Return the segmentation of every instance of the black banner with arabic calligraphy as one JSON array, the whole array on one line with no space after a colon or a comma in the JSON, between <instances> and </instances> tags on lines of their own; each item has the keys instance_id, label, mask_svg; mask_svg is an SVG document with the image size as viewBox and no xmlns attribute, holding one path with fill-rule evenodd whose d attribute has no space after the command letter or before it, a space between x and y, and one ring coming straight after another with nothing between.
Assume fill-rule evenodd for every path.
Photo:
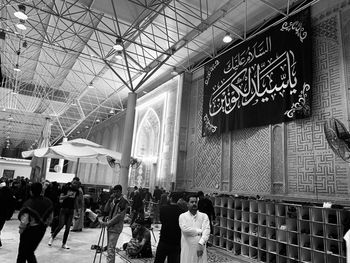
<instances>
[{"instance_id":1,"label":"black banner with arabic calligraphy","mask_svg":"<svg viewBox=\"0 0 350 263\"><path fill-rule=\"evenodd\" d=\"M257 36L220 56L205 67L202 125L202 137L223 132L245 128L285 122L310 116L311 112L311 80L312 76L310 10L307 9L271 28L267 31Z\"/></svg>"}]
</instances>

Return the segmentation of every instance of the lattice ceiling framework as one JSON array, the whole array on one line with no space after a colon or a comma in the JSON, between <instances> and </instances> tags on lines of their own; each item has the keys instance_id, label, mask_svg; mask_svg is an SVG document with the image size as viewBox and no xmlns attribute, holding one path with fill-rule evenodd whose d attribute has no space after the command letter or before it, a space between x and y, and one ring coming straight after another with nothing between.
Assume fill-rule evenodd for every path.
<instances>
[{"instance_id":1,"label":"lattice ceiling framework","mask_svg":"<svg viewBox=\"0 0 350 263\"><path fill-rule=\"evenodd\" d=\"M127 93L134 90L141 96L155 87L154 83L164 82L173 77L171 71L183 72L196 70L206 62L229 48L221 39L229 31L236 41L244 41L259 31L266 29L266 22L280 14L282 20L294 12L297 12L318 1L252 0L229 1L215 0L149 0L145 1L131 0L105 0L101 1L85 0L76 1L44 0L0 0L0 30L6 33L6 40L0 40L1 58L1 69L4 77L0 89L0 109L6 109L0 112L0 133L7 135L0 139L0 145L4 144L6 137L10 137L13 145L25 142L28 146L37 141L47 116L52 118L51 135L51 142L55 143L64 136L79 136L77 133L125 110ZM25 22L27 30L21 31L16 28L17 19L13 14L18 8L18 4L24 4L29 19ZM124 47L122 61L115 58L116 52L113 47L118 36L122 39ZM12 69L17 63L21 71L17 72ZM94 88L89 88L89 84L93 84Z\"/></svg>"}]
</instances>

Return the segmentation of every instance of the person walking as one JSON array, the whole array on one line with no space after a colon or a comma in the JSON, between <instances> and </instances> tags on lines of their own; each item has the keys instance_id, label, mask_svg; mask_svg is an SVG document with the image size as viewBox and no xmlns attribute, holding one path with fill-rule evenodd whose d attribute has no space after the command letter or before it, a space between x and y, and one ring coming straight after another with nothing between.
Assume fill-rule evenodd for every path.
<instances>
[{"instance_id":1,"label":"person walking","mask_svg":"<svg viewBox=\"0 0 350 263\"><path fill-rule=\"evenodd\" d=\"M111 195L105 206L104 212L108 215L107 221L100 221L101 227L107 227L107 263L115 263L115 250L116 246L119 236L123 229L124 219L127 209L129 205L128 201L123 197L122 192L122 185L117 185L113 187Z\"/></svg>"},{"instance_id":2,"label":"person walking","mask_svg":"<svg viewBox=\"0 0 350 263\"><path fill-rule=\"evenodd\" d=\"M59 223L60 205L59 198L60 200L60 195L61 191L60 186L56 181L52 182L51 182L44 193L44 196L48 198L52 201L53 205L53 219L50 226L51 230L51 234L53 234Z\"/></svg>"},{"instance_id":3,"label":"person walking","mask_svg":"<svg viewBox=\"0 0 350 263\"><path fill-rule=\"evenodd\" d=\"M160 232L160 238L158 244L154 263L164 263L166 257L168 263L180 263L181 241L181 230L179 224L179 217L183 212L177 204L178 198L179 200L179 195L172 193L169 196L170 204L160 208L160 220L162 225Z\"/></svg>"},{"instance_id":4,"label":"person walking","mask_svg":"<svg viewBox=\"0 0 350 263\"><path fill-rule=\"evenodd\" d=\"M33 183L30 187L30 192L32 197L23 204L23 206L18 215L18 219L20 220L19 230L20 236L20 241L18 251L17 259L17 263L37 263L36 258L34 253L45 233L47 227L51 222L53 215L53 206L52 202L48 198L41 196L42 191L42 187L41 183Z\"/></svg>"},{"instance_id":5,"label":"person walking","mask_svg":"<svg viewBox=\"0 0 350 263\"><path fill-rule=\"evenodd\" d=\"M193 195L189 195L188 206L188 212L182 213L179 217L179 225L182 233L181 240L181 248L180 263L207 263L207 257L206 242L208 241L210 234L210 225L208 217L206 214L198 211L198 198L196 194L191 194Z\"/></svg>"},{"instance_id":6,"label":"person walking","mask_svg":"<svg viewBox=\"0 0 350 263\"><path fill-rule=\"evenodd\" d=\"M77 207L78 215L77 213L74 217L72 230L70 231L77 232L81 232L83 228L84 224L84 205L85 207L84 200L84 192L80 181L78 177L76 177L72 180L76 180L77 182L79 193L78 197L77 198Z\"/></svg>"},{"instance_id":7,"label":"person walking","mask_svg":"<svg viewBox=\"0 0 350 263\"><path fill-rule=\"evenodd\" d=\"M1 232L6 221L7 220L9 220L12 216L15 209L16 200L15 199L10 188L6 185L6 182L4 182L0 181L0 247L2 246L1 237Z\"/></svg>"},{"instance_id":8,"label":"person walking","mask_svg":"<svg viewBox=\"0 0 350 263\"><path fill-rule=\"evenodd\" d=\"M73 181L72 183L68 183L62 190L60 197L61 207L59 217L59 223L57 227L53 233L48 243L49 246L51 246L55 238L60 231L65 225L65 229L62 243L62 248L67 249L71 249L66 245L69 233L73 218L74 210L75 210L77 216L79 216L78 206L77 202L77 198L79 194L78 185L78 181Z\"/></svg>"}]
</instances>

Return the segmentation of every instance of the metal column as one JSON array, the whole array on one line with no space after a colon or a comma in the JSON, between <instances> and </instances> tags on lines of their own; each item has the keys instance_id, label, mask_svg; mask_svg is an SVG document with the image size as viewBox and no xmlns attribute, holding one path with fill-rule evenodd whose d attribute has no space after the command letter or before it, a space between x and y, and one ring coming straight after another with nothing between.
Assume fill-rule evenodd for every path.
<instances>
[{"instance_id":1,"label":"metal column","mask_svg":"<svg viewBox=\"0 0 350 263\"><path fill-rule=\"evenodd\" d=\"M129 170L130 164L130 160L132 144L135 113L137 95L135 92L131 92L128 94L128 98L126 114L124 129L123 139L122 154L121 162L120 179L120 183L123 189L123 194L127 194L128 180Z\"/></svg>"}]
</instances>

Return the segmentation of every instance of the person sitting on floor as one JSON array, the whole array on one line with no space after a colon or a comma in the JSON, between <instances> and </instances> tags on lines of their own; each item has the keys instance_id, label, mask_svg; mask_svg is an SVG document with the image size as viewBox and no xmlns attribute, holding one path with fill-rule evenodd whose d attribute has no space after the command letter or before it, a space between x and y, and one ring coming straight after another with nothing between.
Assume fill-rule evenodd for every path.
<instances>
[{"instance_id":1,"label":"person sitting on floor","mask_svg":"<svg viewBox=\"0 0 350 263\"><path fill-rule=\"evenodd\" d=\"M138 218L134 223L132 226L133 231L132 234L132 238L129 242L124 244L123 248L130 257L139 258L148 258L153 257L152 253L151 244L151 237L150 230L146 227L148 223L148 221L141 218Z\"/></svg>"}]
</instances>

